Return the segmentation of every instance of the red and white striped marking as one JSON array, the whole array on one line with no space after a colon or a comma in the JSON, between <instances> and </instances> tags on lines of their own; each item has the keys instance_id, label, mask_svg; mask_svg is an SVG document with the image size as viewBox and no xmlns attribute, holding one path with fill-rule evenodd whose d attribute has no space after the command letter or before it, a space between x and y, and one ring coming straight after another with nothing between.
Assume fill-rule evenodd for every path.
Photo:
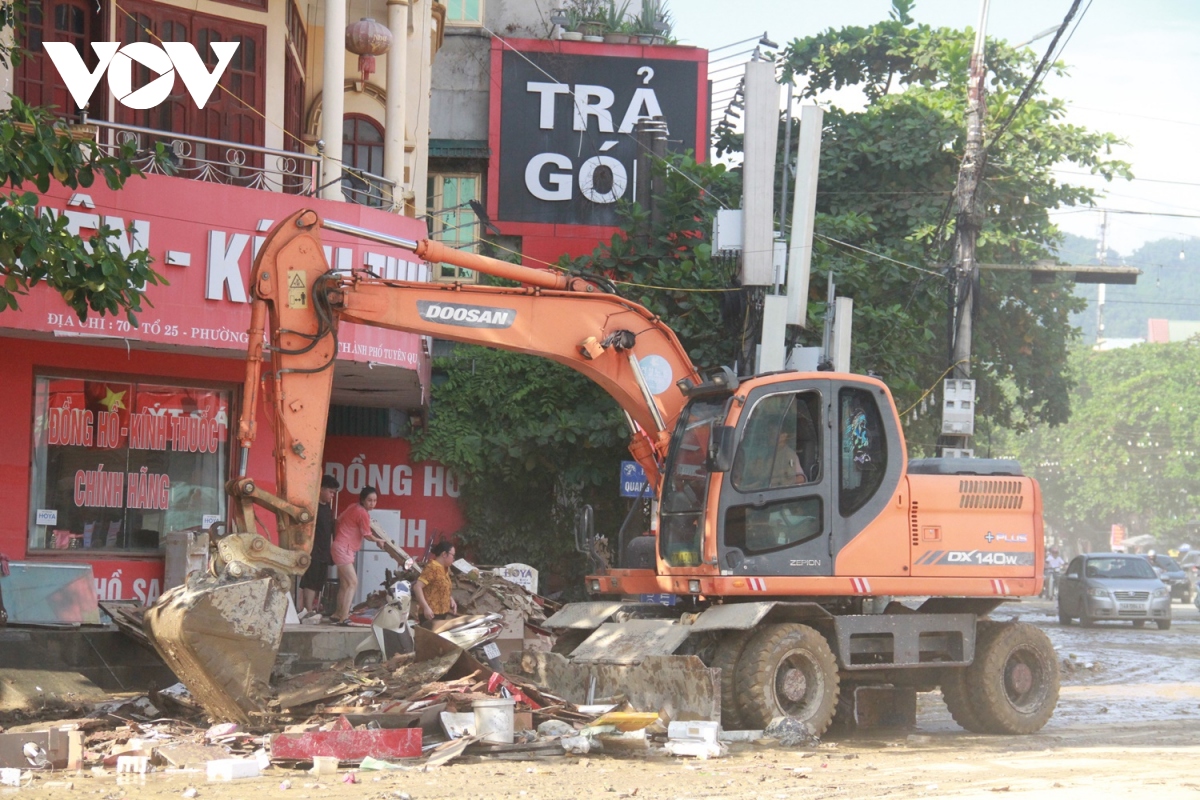
<instances>
[{"instance_id":1,"label":"red and white striped marking","mask_svg":"<svg viewBox=\"0 0 1200 800\"><path fill-rule=\"evenodd\" d=\"M871 593L871 588L868 579L864 578L853 578L851 579L853 590L856 594L862 594L866 595Z\"/></svg>"},{"instance_id":2,"label":"red and white striped marking","mask_svg":"<svg viewBox=\"0 0 1200 800\"><path fill-rule=\"evenodd\" d=\"M752 591L761 592L767 591L767 585L765 579L761 578L748 578L747 580L748 586Z\"/></svg>"},{"instance_id":3,"label":"red and white striped marking","mask_svg":"<svg viewBox=\"0 0 1200 800\"><path fill-rule=\"evenodd\" d=\"M1006 596L1010 594L1009 588L1006 581L998 579L993 579L991 581L994 593L998 595Z\"/></svg>"}]
</instances>

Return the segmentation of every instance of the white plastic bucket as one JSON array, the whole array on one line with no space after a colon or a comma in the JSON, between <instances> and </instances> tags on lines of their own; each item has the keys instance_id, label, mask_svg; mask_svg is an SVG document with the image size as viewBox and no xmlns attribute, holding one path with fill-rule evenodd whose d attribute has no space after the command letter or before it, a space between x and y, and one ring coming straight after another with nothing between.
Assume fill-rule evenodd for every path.
<instances>
[{"instance_id":1,"label":"white plastic bucket","mask_svg":"<svg viewBox=\"0 0 1200 800\"><path fill-rule=\"evenodd\" d=\"M515 701L510 698L475 699L473 706L476 733L484 741L501 744L512 744L514 740L514 713Z\"/></svg>"}]
</instances>

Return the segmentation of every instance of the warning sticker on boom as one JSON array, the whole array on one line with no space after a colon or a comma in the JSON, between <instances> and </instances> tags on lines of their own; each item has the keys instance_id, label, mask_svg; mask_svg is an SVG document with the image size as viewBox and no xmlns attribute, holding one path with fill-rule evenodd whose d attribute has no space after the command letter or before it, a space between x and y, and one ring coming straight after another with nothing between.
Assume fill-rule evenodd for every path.
<instances>
[{"instance_id":1,"label":"warning sticker on boom","mask_svg":"<svg viewBox=\"0 0 1200 800\"><path fill-rule=\"evenodd\" d=\"M307 307L308 303L308 293L304 278L305 274L303 270L288 270L288 276L287 287L288 295L287 299L288 307L292 309L302 309Z\"/></svg>"}]
</instances>

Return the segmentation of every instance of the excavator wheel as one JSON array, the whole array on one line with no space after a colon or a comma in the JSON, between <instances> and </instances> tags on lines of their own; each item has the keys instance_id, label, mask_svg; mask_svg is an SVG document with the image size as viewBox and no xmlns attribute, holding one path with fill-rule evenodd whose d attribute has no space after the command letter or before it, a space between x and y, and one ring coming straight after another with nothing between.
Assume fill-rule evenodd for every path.
<instances>
[{"instance_id":1,"label":"excavator wheel","mask_svg":"<svg viewBox=\"0 0 1200 800\"><path fill-rule=\"evenodd\" d=\"M975 661L967 668L965 683L973 701L972 706L986 732L1001 734L1031 734L1041 729L1053 713L1059 694L1059 673L1056 653L1047 636L1038 628L1027 623L1010 623L981 626L977 639Z\"/></svg>"},{"instance_id":2,"label":"excavator wheel","mask_svg":"<svg viewBox=\"0 0 1200 800\"><path fill-rule=\"evenodd\" d=\"M836 660L826 640L817 630L805 625L789 623L764 626L751 636L742 654L736 671L737 685L741 688L740 707L743 723L752 728L765 728L776 716L790 716L808 724L816 735L822 735L829 726L836 711L839 692L839 676Z\"/></svg>"},{"instance_id":3,"label":"excavator wheel","mask_svg":"<svg viewBox=\"0 0 1200 800\"><path fill-rule=\"evenodd\" d=\"M753 631L728 631L719 641L710 667L720 669L721 695L721 720L723 728L727 730L737 730L743 728L742 717L737 696L737 664Z\"/></svg>"},{"instance_id":4,"label":"excavator wheel","mask_svg":"<svg viewBox=\"0 0 1200 800\"><path fill-rule=\"evenodd\" d=\"M966 667L945 669L941 685L941 689L946 706L954 721L965 730L975 733L987 733L988 729L974 707L972 693L969 687ZM991 634L987 633L997 627L999 623L989 620L982 620L977 623L977 649L982 639Z\"/></svg>"},{"instance_id":5,"label":"excavator wheel","mask_svg":"<svg viewBox=\"0 0 1200 800\"><path fill-rule=\"evenodd\" d=\"M287 606L287 593L270 577L247 579L216 578L195 572L186 583L167 592L145 613L144 628L161 657L215 721L251 722L251 715L265 710L270 693L269 679L279 649Z\"/></svg>"},{"instance_id":6,"label":"excavator wheel","mask_svg":"<svg viewBox=\"0 0 1200 800\"><path fill-rule=\"evenodd\" d=\"M946 706L955 722L964 729L973 733L985 733L989 731L974 708L966 677L966 668L947 668L941 684L941 689Z\"/></svg>"}]
</instances>

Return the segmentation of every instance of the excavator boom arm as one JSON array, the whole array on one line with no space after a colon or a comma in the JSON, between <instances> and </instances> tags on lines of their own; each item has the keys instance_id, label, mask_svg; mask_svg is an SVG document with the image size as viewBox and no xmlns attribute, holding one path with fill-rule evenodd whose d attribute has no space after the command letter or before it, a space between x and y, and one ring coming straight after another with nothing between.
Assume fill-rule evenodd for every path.
<instances>
[{"instance_id":1,"label":"excavator boom arm","mask_svg":"<svg viewBox=\"0 0 1200 800\"><path fill-rule=\"evenodd\" d=\"M248 402L259 392L264 331L270 338L269 405L272 409L277 466L277 494L272 503L242 472L230 487L246 524L252 523L251 504L267 505L277 516L281 548L306 551L310 550L339 324L347 322L410 332L549 358L582 373L607 391L637 426L629 449L656 486L672 428L686 400L676 382L700 378L674 333L646 308L603 290L596 280L531 268L449 248L437 242L406 240L318 219L316 213L304 210L277 224L260 250L252 275L253 306L245 392ZM320 238L321 225L408 249L426 258L521 282L516 288L381 280L365 272L329 273ZM255 403L246 402L239 425L239 441L244 453L256 435Z\"/></svg>"}]
</instances>

